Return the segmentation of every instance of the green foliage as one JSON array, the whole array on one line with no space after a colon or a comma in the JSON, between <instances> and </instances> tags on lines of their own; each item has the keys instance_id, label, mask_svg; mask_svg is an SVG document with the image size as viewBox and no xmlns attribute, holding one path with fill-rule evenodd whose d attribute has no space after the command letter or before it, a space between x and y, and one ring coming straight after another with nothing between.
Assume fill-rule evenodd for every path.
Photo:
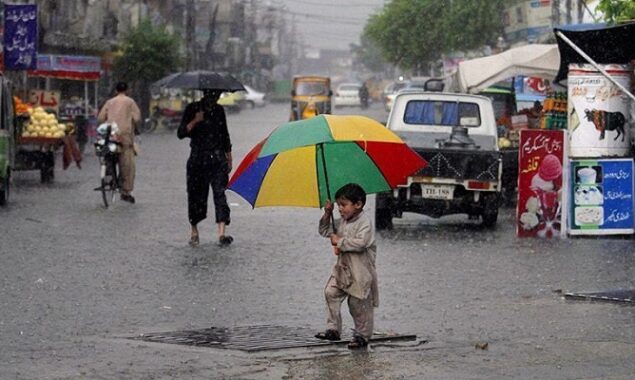
<instances>
[{"instance_id":1,"label":"green foliage","mask_svg":"<svg viewBox=\"0 0 635 380\"><path fill-rule=\"evenodd\" d=\"M381 13L371 17L364 30L364 36L379 46L385 59L403 68L414 69L427 66L428 62L435 62L445 54L460 50L476 49L486 44L494 44L503 31L502 20L502 11L506 6L513 4L516 0L393 0L385 6Z\"/></svg>"},{"instance_id":2,"label":"green foliage","mask_svg":"<svg viewBox=\"0 0 635 380\"><path fill-rule=\"evenodd\" d=\"M166 31L164 27L154 26L146 18L138 26L127 33L122 42L122 54L115 62L114 70L118 80L133 82L139 81L147 83L155 81L168 74L177 70L181 61L179 50L179 39Z\"/></svg>"},{"instance_id":3,"label":"green foliage","mask_svg":"<svg viewBox=\"0 0 635 380\"><path fill-rule=\"evenodd\" d=\"M596 10L602 12L604 15L604 20L609 24L614 24L631 20L635 20L635 0L600 0L599 4L597 5Z\"/></svg>"}]
</instances>

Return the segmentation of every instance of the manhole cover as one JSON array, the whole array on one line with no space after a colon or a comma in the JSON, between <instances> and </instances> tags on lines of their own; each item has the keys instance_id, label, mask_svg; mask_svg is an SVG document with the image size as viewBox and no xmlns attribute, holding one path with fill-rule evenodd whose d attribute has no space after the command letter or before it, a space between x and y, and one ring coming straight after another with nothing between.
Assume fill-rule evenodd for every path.
<instances>
[{"instance_id":1,"label":"manhole cover","mask_svg":"<svg viewBox=\"0 0 635 380\"><path fill-rule=\"evenodd\" d=\"M635 305L635 290L614 290L610 291L599 292L577 293L565 293L565 298L570 299L576 300L599 301L620 303L633 304Z\"/></svg>"},{"instance_id":2,"label":"manhole cover","mask_svg":"<svg viewBox=\"0 0 635 380\"><path fill-rule=\"evenodd\" d=\"M256 326L232 327L231 328L213 327L197 330L191 330L155 333L144 333L137 337L131 337L130 339L161 343L166 343L205 347L211 347L240 350L250 352L279 349L347 344L352 336L344 336L343 340L333 342L321 340L314 337L316 330L308 328L267 325L260 325ZM416 341L416 335L385 334L379 335L375 334L370 340L371 343L391 341Z\"/></svg>"}]
</instances>

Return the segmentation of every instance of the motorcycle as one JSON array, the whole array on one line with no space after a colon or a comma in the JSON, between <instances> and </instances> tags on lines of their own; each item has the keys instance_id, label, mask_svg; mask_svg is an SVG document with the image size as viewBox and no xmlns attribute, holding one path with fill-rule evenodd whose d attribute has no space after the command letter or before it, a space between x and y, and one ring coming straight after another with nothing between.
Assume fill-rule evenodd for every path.
<instances>
[{"instance_id":1,"label":"motorcycle","mask_svg":"<svg viewBox=\"0 0 635 380\"><path fill-rule=\"evenodd\" d=\"M150 117L146 118L139 131L139 133L148 133L153 131L157 128L159 124L165 125L168 130L172 131L178 128L182 118L183 111L179 110L175 110L167 108L163 108L156 106L153 111Z\"/></svg>"}]
</instances>

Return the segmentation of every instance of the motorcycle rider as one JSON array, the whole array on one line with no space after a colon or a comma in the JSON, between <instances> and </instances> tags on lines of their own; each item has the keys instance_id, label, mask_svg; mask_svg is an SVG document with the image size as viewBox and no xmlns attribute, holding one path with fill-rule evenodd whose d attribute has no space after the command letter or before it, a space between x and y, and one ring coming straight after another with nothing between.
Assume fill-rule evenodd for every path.
<instances>
[{"instance_id":1,"label":"motorcycle rider","mask_svg":"<svg viewBox=\"0 0 635 380\"><path fill-rule=\"evenodd\" d=\"M358 93L360 100L362 109L363 108L364 109L368 107L368 102L369 92L365 82L364 82L359 89Z\"/></svg>"}]
</instances>

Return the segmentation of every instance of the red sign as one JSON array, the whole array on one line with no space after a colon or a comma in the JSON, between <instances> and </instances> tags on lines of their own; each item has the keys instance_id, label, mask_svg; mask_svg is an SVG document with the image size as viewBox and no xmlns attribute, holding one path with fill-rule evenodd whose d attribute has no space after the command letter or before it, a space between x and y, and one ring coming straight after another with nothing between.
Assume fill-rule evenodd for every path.
<instances>
[{"instance_id":1,"label":"red sign","mask_svg":"<svg viewBox=\"0 0 635 380\"><path fill-rule=\"evenodd\" d=\"M565 132L554 130L536 130L526 129L520 131L517 218L517 226L516 230L519 237L539 237L548 238L559 235L564 232L561 223L563 201L562 197Z\"/></svg>"}]
</instances>

